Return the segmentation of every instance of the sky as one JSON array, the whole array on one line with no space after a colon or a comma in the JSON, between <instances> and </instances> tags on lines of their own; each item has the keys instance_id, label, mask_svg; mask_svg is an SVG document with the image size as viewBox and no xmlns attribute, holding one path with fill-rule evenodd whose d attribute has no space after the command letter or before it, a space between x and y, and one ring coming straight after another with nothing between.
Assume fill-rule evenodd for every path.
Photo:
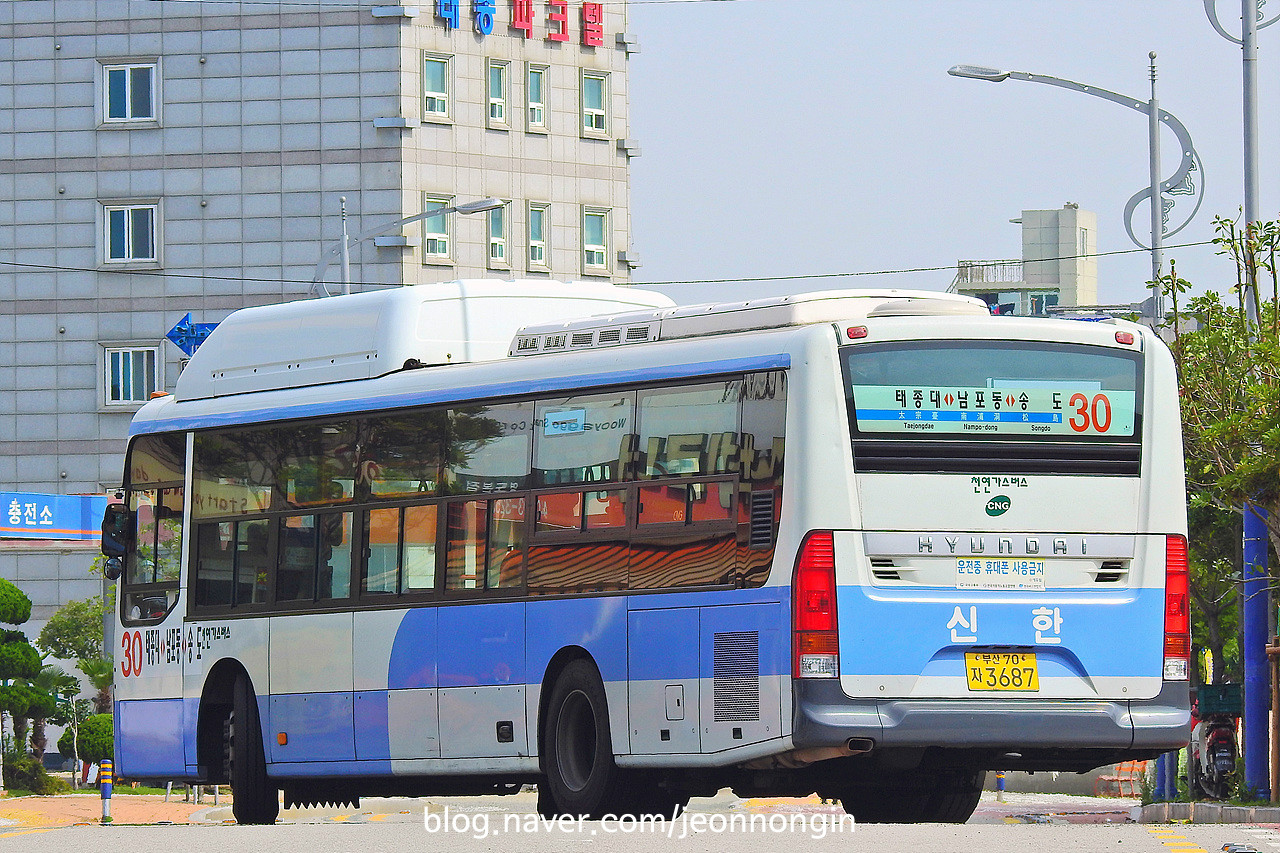
<instances>
[{"instance_id":1,"label":"sky","mask_svg":"<svg viewBox=\"0 0 1280 853\"><path fill-rule=\"evenodd\" d=\"M1175 247L1212 239L1214 216L1236 217L1243 203L1242 58L1240 47L1215 32L1199 0L630 0L629 28L641 41L629 69L631 135L643 150L632 162L632 244L643 264L632 277L637 284L814 275L808 279L671 286L687 301L742 298L834 287L895 287L946 290L958 259L1020 258L1021 229L1008 221L1025 209L1053 209L1071 201L1098 214L1098 243L1099 259L1099 301L1133 303L1149 296L1150 254L1129 240L1123 219L1126 201L1149 184L1146 115L1096 97L1025 81L988 82L950 77L948 67L969 64L1055 76L1149 100L1148 52L1157 52L1159 104L1186 126L1203 163L1205 202L1185 230L1165 240L1165 257L1195 289L1224 291L1235 282L1234 266L1211 246ZM1259 31L1260 218L1280 219L1280 114L1280 26ZM1227 31L1239 36L1241 0L1217 0L1218 17ZM1162 177L1171 177L1181 156L1171 131L1162 134ZM1146 204L1134 213L1134 232L1146 246L1151 232ZM1170 220L1184 220L1195 200L1179 196ZM852 274L936 267L951 269L899 274ZM1280 0L1271 0L1264 21L1280 15Z\"/></svg>"}]
</instances>

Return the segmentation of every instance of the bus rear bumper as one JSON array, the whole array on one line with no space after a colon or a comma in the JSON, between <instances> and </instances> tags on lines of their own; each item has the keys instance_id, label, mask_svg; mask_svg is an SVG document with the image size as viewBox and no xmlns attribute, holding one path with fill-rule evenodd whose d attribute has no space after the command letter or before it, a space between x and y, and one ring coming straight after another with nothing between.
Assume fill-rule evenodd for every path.
<instances>
[{"instance_id":1,"label":"bus rear bumper","mask_svg":"<svg viewBox=\"0 0 1280 853\"><path fill-rule=\"evenodd\" d=\"M1145 700L1052 700L988 698L919 700L877 700L846 697L837 681L795 680L793 741L797 747L839 746L854 738L874 740L875 749L934 747L1005 754L1062 756L1076 750L1155 754L1186 745L1191 727L1188 686L1185 682L1166 682L1157 697Z\"/></svg>"}]
</instances>

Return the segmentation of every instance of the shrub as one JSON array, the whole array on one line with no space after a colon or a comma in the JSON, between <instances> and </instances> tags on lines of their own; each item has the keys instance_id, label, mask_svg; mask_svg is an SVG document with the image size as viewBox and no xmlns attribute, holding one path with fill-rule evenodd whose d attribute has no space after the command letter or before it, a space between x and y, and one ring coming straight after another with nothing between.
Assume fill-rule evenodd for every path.
<instances>
[{"instance_id":1,"label":"shrub","mask_svg":"<svg viewBox=\"0 0 1280 853\"><path fill-rule=\"evenodd\" d=\"M27 790L38 795L52 795L66 792L70 787L66 781L50 776L45 770L39 761L32 756L27 755L14 759L6 759L4 767L4 784L7 789L16 789Z\"/></svg>"},{"instance_id":2,"label":"shrub","mask_svg":"<svg viewBox=\"0 0 1280 853\"><path fill-rule=\"evenodd\" d=\"M72 730L68 728L58 740L58 751L65 756L73 756L90 763L97 763L104 759L112 757L114 748L113 739L112 716L108 714L97 714L89 717L80 725L76 744L80 748L77 755L73 746Z\"/></svg>"}]
</instances>

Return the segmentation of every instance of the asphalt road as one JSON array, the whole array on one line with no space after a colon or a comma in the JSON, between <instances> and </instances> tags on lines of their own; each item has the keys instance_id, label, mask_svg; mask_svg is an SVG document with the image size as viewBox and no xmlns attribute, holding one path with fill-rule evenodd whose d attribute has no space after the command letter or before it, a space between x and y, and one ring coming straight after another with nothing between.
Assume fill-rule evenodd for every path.
<instances>
[{"instance_id":1,"label":"asphalt road","mask_svg":"<svg viewBox=\"0 0 1280 853\"><path fill-rule=\"evenodd\" d=\"M127 826L76 826L54 829L24 827L0 828L0 851L127 851L131 853L241 853L362 853L532 851L551 853L607 849L612 853L648 853L659 851L770 853L780 850L827 851L933 851L1057 853L1061 851L1121 851L1125 853L1216 853L1231 843L1266 853L1280 850L1280 827L1244 825L1143 825L1127 822L1130 801L1014 794L1004 805L987 796L968 825L853 826L839 809L815 801L739 800L726 794L711 800L695 800L686 816L672 823L652 824L562 821L550 827L533 813L533 797L373 801L360 810L310 810L282 815L281 823L270 827L242 827L231 824ZM224 813L212 810L204 818L215 822Z\"/></svg>"}]
</instances>

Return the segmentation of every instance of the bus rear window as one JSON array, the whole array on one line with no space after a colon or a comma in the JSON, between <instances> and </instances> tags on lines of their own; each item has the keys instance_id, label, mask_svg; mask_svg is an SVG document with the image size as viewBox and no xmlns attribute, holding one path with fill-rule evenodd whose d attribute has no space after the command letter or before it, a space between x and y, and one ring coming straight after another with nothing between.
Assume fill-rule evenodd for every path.
<instances>
[{"instance_id":1,"label":"bus rear window","mask_svg":"<svg viewBox=\"0 0 1280 853\"><path fill-rule=\"evenodd\" d=\"M1140 431L1141 397L1139 355L1097 347L1024 342L980 342L964 341L850 346L841 350L851 429L855 438L954 439L998 439L1136 443Z\"/></svg>"}]
</instances>

